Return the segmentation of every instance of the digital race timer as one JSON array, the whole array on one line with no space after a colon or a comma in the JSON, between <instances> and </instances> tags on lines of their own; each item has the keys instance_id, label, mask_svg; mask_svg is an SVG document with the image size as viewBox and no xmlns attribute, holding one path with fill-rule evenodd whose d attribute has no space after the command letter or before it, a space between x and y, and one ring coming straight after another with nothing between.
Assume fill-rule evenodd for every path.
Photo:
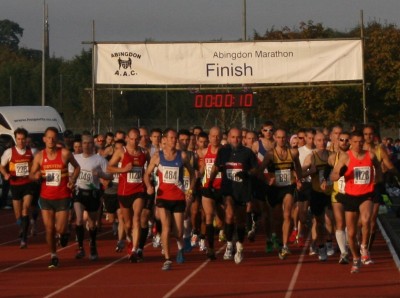
<instances>
[{"instance_id":1,"label":"digital race timer","mask_svg":"<svg viewBox=\"0 0 400 298\"><path fill-rule=\"evenodd\" d=\"M255 99L253 93L197 93L194 97L194 108L200 109L205 108L252 108L255 104Z\"/></svg>"}]
</instances>

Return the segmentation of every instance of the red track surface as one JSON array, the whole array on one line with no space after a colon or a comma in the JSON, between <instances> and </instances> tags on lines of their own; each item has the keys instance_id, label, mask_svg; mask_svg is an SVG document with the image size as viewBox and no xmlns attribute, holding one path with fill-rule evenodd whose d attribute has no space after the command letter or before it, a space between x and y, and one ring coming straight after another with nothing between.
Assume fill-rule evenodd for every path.
<instances>
[{"instance_id":1,"label":"red track surface","mask_svg":"<svg viewBox=\"0 0 400 298\"><path fill-rule=\"evenodd\" d=\"M88 259L78 260L74 258L76 245L72 240L67 248L59 249L60 267L52 270L46 269L50 259L45 241L43 228L40 222L38 235L29 239L28 249L20 250L17 236L18 232L12 212L0 210L0 297L181 297L339 297L400 297L400 274L394 263L387 246L379 233L371 255L376 264L363 266L358 274L350 274L350 265L338 265L338 253L326 262L319 262L316 256L309 256L307 250L291 247L292 255L283 261L279 260L276 253L266 255L264 251L264 240L260 234L254 243L245 242L245 258L241 264L237 265L232 261L222 261L223 247L217 242L219 253L216 261L207 261L204 255L196 249L186 255L186 264L173 264L172 271L164 272L161 269L163 258L159 250L148 244L145 250L145 262L136 264L129 263L124 254L114 252L116 241L112 235L110 226L105 225L99 235L98 247L100 259L93 262ZM172 248L177 247L171 240ZM85 243L87 252L89 243Z\"/></svg>"}]
</instances>

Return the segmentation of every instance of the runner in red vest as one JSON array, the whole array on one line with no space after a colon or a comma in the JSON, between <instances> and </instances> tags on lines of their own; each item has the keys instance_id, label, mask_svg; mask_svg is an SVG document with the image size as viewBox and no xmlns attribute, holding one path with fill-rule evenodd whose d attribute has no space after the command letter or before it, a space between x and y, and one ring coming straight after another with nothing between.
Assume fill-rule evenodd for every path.
<instances>
[{"instance_id":1,"label":"runner in red vest","mask_svg":"<svg viewBox=\"0 0 400 298\"><path fill-rule=\"evenodd\" d=\"M54 127L48 127L44 133L43 141L45 144L45 149L37 153L33 161L29 176L33 180L37 180L42 179L39 203L46 232L46 238L51 254L51 260L49 268L54 268L58 267L59 260L56 251L56 234L60 234L60 246L65 247L68 242L68 234L66 234L69 212L72 204L71 189L75 184L80 172L80 167L70 151L64 148L57 148L57 140L58 130ZM74 167L71 177L68 176L68 163Z\"/></svg>"},{"instance_id":2,"label":"runner in red vest","mask_svg":"<svg viewBox=\"0 0 400 298\"><path fill-rule=\"evenodd\" d=\"M21 228L21 235L20 248L22 249L27 247L27 237L29 225L29 209L35 192L35 188L32 182L29 178L29 170L31 166L33 158L33 150L29 147L26 146L26 144L28 133L24 128L17 128L14 132L16 142L15 146L6 150L1 157L0 171L4 178L10 182L13 202L13 207L17 223Z\"/></svg>"},{"instance_id":3,"label":"runner in red vest","mask_svg":"<svg viewBox=\"0 0 400 298\"><path fill-rule=\"evenodd\" d=\"M145 152L139 145L140 137L140 131L136 128L131 128L126 137L126 146L121 149L115 151L108 165L108 171L114 174L119 173L118 194L118 198L124 220L128 243L128 255L129 261L135 263L143 260L143 254L142 250L138 250L139 241L141 232L140 223L141 214L147 198L145 185L143 181L144 166L149 160L149 154ZM117 166L121 163L120 167Z\"/></svg>"},{"instance_id":4,"label":"runner in red vest","mask_svg":"<svg viewBox=\"0 0 400 298\"><path fill-rule=\"evenodd\" d=\"M372 209L372 200L374 193L374 183L381 181L381 167L374 153L367 151L363 149L364 141L362 132L356 131L351 133L350 138L350 150L345 154L341 154L338 161L333 170L330 178L334 181L339 180L341 176L344 176L345 182L345 189L346 199L343 200L348 237L349 246L353 257L353 264L351 269L351 273L358 273L361 263L368 265L373 263L370 257L367 246L370 232L370 221ZM357 244L357 224L360 216L362 227L362 232L361 247L359 248Z\"/></svg>"}]
</instances>

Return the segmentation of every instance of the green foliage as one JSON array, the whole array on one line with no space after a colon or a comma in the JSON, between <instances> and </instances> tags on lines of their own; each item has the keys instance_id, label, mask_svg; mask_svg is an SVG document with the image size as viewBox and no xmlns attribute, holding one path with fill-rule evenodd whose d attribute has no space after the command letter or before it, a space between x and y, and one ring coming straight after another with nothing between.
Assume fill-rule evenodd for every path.
<instances>
[{"instance_id":1,"label":"green foliage","mask_svg":"<svg viewBox=\"0 0 400 298\"><path fill-rule=\"evenodd\" d=\"M6 19L7 20L0 20L0 46L4 46L8 47L11 51L17 51L19 46L20 38L22 37L23 33L23 29L16 23Z\"/></svg>"}]
</instances>

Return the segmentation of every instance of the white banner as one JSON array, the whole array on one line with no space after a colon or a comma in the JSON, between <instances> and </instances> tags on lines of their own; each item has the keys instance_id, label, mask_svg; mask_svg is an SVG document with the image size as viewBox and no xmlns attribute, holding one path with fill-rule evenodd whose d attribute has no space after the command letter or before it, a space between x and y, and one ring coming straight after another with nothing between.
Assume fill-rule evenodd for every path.
<instances>
[{"instance_id":1,"label":"white banner","mask_svg":"<svg viewBox=\"0 0 400 298\"><path fill-rule=\"evenodd\" d=\"M360 40L331 40L319 41L245 42L215 43L163 43L111 44L103 43L97 44L95 49L96 57L96 84L162 85L232 84L287 83L337 81L362 80L362 48Z\"/></svg>"}]
</instances>

